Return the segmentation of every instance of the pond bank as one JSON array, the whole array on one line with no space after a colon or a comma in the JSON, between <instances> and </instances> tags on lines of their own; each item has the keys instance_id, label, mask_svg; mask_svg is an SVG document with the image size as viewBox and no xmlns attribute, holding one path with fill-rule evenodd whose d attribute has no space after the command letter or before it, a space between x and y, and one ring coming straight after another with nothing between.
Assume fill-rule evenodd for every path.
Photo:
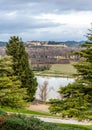
<instances>
[{"instance_id":1,"label":"pond bank","mask_svg":"<svg viewBox=\"0 0 92 130\"><path fill-rule=\"evenodd\" d=\"M68 78L73 78L75 76L70 75L58 74L47 74L35 73L35 76L39 76L48 77L55 77Z\"/></svg>"}]
</instances>

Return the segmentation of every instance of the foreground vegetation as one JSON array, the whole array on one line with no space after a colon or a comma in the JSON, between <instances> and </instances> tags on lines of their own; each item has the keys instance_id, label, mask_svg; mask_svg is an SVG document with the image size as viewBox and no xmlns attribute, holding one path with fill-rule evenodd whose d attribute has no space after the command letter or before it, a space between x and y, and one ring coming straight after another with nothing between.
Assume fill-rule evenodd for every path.
<instances>
[{"instance_id":1,"label":"foreground vegetation","mask_svg":"<svg viewBox=\"0 0 92 130\"><path fill-rule=\"evenodd\" d=\"M50 101L51 105L50 110L52 113L57 113L61 115L63 117L70 117L68 118L74 117L79 119L80 120L86 119L91 120L92 120L92 28L87 36L88 40L84 45L83 43L83 47L84 47L80 52L76 52L76 54L80 55L80 56L82 60L74 65L77 70L76 79L74 83L70 84L65 87L61 87L59 91L60 94L62 98L63 99L59 100L55 99Z\"/></svg>"},{"instance_id":2,"label":"foreground vegetation","mask_svg":"<svg viewBox=\"0 0 92 130\"><path fill-rule=\"evenodd\" d=\"M57 116L53 114L40 112L26 109L27 108L15 108L7 107L4 107L0 108L1 111L4 111L12 113L16 113L29 114L35 116L48 116L46 117L50 116L53 117L57 117Z\"/></svg>"},{"instance_id":3,"label":"foreground vegetation","mask_svg":"<svg viewBox=\"0 0 92 130\"><path fill-rule=\"evenodd\" d=\"M19 79L18 80L18 76L14 76L13 74L12 63L13 65L12 58L10 56L6 56L4 57L0 57L0 107L3 106L18 107L23 107L25 103L24 98L26 98L27 94L26 93L26 89L24 88L19 87L21 86L21 83Z\"/></svg>"},{"instance_id":4,"label":"foreground vegetation","mask_svg":"<svg viewBox=\"0 0 92 130\"><path fill-rule=\"evenodd\" d=\"M30 69L28 60L28 56L25 50L24 44L23 43L19 37L13 36L13 38L12 36L7 44L6 49L6 56L1 56L0 59L0 106L9 106L13 108L14 107L18 108L20 107L24 107L26 104L26 102L31 101L34 99L35 91L36 93L37 85L36 78L35 78L32 70Z\"/></svg>"},{"instance_id":5,"label":"foreground vegetation","mask_svg":"<svg viewBox=\"0 0 92 130\"><path fill-rule=\"evenodd\" d=\"M16 36L11 36L13 37L10 37L9 41L6 46L6 53L8 56L12 56L12 64L13 74L11 75L17 76L21 83L21 88L26 88L27 94L27 98L26 96L27 101L33 101L34 99L35 91L36 93L37 83L36 78L34 76L33 72L30 68L30 67L28 59L28 54L26 52L24 44L20 38Z\"/></svg>"},{"instance_id":6,"label":"foreground vegetation","mask_svg":"<svg viewBox=\"0 0 92 130\"><path fill-rule=\"evenodd\" d=\"M87 126L75 125L69 124L71 125L67 124L63 124L49 123L44 122L38 119L33 117L29 117L19 114L15 115L17 114L7 115L7 113L3 111L0 111L0 129L5 130L48 130L46 129L53 130L91 130L92 128L92 126Z\"/></svg>"}]
</instances>

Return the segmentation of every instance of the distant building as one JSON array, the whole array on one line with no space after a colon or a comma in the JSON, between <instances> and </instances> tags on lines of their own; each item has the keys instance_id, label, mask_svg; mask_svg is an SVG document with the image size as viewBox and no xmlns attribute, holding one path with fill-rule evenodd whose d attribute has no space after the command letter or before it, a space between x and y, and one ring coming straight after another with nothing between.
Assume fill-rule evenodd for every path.
<instances>
[{"instance_id":1,"label":"distant building","mask_svg":"<svg viewBox=\"0 0 92 130\"><path fill-rule=\"evenodd\" d=\"M48 42L36 41L27 41L25 44L25 46L30 47L67 47L67 45L63 44L64 43L58 44L48 44Z\"/></svg>"}]
</instances>

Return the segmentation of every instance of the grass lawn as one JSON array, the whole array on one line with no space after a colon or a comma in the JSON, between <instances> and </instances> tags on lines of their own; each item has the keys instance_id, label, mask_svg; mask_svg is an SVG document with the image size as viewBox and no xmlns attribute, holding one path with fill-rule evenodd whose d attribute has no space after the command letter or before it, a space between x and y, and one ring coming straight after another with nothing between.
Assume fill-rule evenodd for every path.
<instances>
[{"instance_id":1,"label":"grass lawn","mask_svg":"<svg viewBox=\"0 0 92 130\"><path fill-rule=\"evenodd\" d=\"M50 114L36 111L24 109L20 109L14 108L13 109L8 107L2 107L4 108L0 108L0 110L5 110L3 111L9 112L20 113L33 115L42 116L42 115L45 116L56 116L51 114Z\"/></svg>"},{"instance_id":2,"label":"grass lawn","mask_svg":"<svg viewBox=\"0 0 92 130\"><path fill-rule=\"evenodd\" d=\"M88 126L84 125L80 125L70 124L57 124L62 127L66 127L67 128L68 126L69 130L92 130L92 125L86 125Z\"/></svg>"},{"instance_id":3,"label":"grass lawn","mask_svg":"<svg viewBox=\"0 0 92 130\"><path fill-rule=\"evenodd\" d=\"M52 64L50 70L40 71L34 71L35 75L55 75L59 76L60 75L67 76L71 76L76 73L76 69L73 67L73 63L69 64Z\"/></svg>"},{"instance_id":4,"label":"grass lawn","mask_svg":"<svg viewBox=\"0 0 92 130\"><path fill-rule=\"evenodd\" d=\"M50 69L50 71L57 71L64 74L71 74L76 73L76 69L74 68L72 64L53 64Z\"/></svg>"}]
</instances>

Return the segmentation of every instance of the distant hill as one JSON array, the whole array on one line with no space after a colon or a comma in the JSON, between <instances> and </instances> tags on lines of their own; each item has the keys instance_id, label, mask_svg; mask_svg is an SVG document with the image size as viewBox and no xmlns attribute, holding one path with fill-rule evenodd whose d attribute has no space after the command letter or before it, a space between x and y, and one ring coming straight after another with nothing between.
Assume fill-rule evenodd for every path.
<instances>
[{"instance_id":1,"label":"distant hill","mask_svg":"<svg viewBox=\"0 0 92 130\"><path fill-rule=\"evenodd\" d=\"M4 42L0 41L0 46L6 46L6 42Z\"/></svg>"},{"instance_id":2,"label":"distant hill","mask_svg":"<svg viewBox=\"0 0 92 130\"><path fill-rule=\"evenodd\" d=\"M62 42L64 43L68 46L72 47L73 46L79 46L85 42L86 41L78 41L80 42L74 41L64 41L66 42Z\"/></svg>"},{"instance_id":3,"label":"distant hill","mask_svg":"<svg viewBox=\"0 0 92 130\"><path fill-rule=\"evenodd\" d=\"M49 41L48 44L65 44L70 47L75 47L79 46L85 42L86 41L78 41L80 42L74 41L66 41L64 42L60 41L62 42Z\"/></svg>"},{"instance_id":4,"label":"distant hill","mask_svg":"<svg viewBox=\"0 0 92 130\"><path fill-rule=\"evenodd\" d=\"M48 43L48 44L53 44L54 45L54 44L66 44L67 46L69 46L69 47L76 47L84 43L85 41L79 41L78 43L77 41L65 41L65 42L62 42L62 41L61 42L56 42L56 41L48 41L48 42L46 42L46 43ZM2 42L2 41L0 41L0 46L6 46L6 44L7 42ZM41 41L38 41L41 42ZM43 43L43 42L42 42ZM45 43L45 42L44 43ZM26 44L26 43L25 43Z\"/></svg>"}]
</instances>

